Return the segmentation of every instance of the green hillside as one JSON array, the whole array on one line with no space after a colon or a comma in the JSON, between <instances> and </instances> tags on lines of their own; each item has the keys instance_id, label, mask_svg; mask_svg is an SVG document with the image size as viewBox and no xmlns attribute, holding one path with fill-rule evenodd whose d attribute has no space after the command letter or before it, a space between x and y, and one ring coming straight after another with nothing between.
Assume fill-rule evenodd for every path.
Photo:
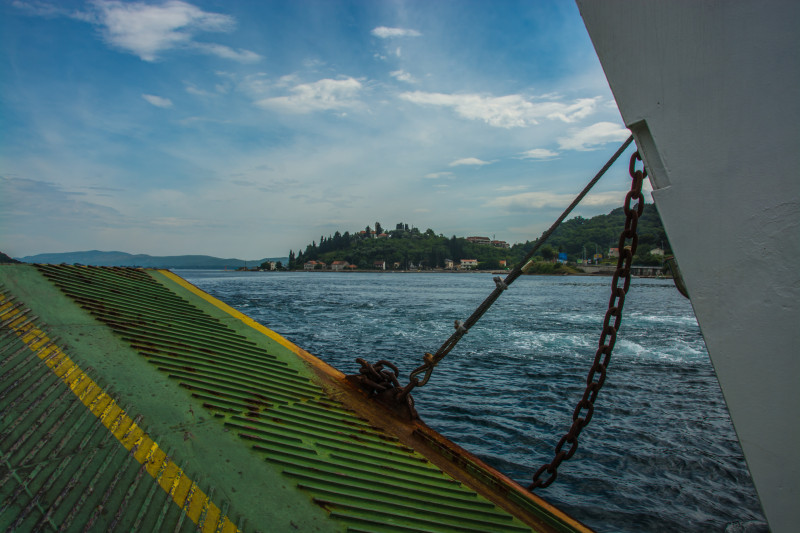
<instances>
[{"instance_id":1,"label":"green hillside","mask_svg":"<svg viewBox=\"0 0 800 533\"><path fill-rule=\"evenodd\" d=\"M321 237L296 253L291 251L289 257L289 268L301 270L307 261L320 261L329 265L335 261L345 261L362 269L371 269L376 261L385 261L389 270L397 263L400 269L415 268L427 269L445 267L445 258L458 262L464 259L478 259L478 268L499 269L501 260L505 260L509 267L520 261L534 245L536 241L529 241L506 248L470 242L464 237L446 237L430 229L423 231L401 223L392 230L386 230L377 222L375 228L368 227L353 233L347 231L343 234L338 231L333 236ZM610 248L617 246L625 218L622 207L609 213L588 219L577 217L564 222L539 251L538 258L545 261L554 258L560 252L567 253L569 261L577 262L583 257L592 258L596 252L606 257ZM653 204L646 204L639 222L639 249L635 264L658 264L659 259L648 255L650 249L663 247L668 252L669 245L659 216Z\"/></svg>"},{"instance_id":2,"label":"green hillside","mask_svg":"<svg viewBox=\"0 0 800 533\"><path fill-rule=\"evenodd\" d=\"M362 269L371 269L376 261L386 261L388 269L398 262L401 269L412 268L440 268L445 266L445 260L478 259L480 268L498 268L500 260L510 261L512 257L511 250L471 243L464 238L453 236L449 238L428 229L423 232L416 228L410 228L405 224L399 223L394 230L386 231L376 223L376 231L368 226L365 230L351 234L337 232L332 236L320 238L319 244L315 241L295 256L294 252L290 252L289 260L290 268L302 269L305 262L313 260L322 261L329 264L335 261L346 261Z\"/></svg>"},{"instance_id":3,"label":"green hillside","mask_svg":"<svg viewBox=\"0 0 800 533\"><path fill-rule=\"evenodd\" d=\"M576 217L566 221L556 230L540 251L546 258L548 254L566 252L570 261L576 261L584 257L592 258L596 252L607 256L609 248L617 248L619 241L619 237L625 222L625 216L622 206L605 215L599 215L588 219ZM657 210L653 204L645 204L642 215L639 219L637 227L639 237L636 257L634 263L639 265L658 264L659 260L649 256L649 251L655 248L662 248L667 255L671 254L670 246ZM535 244L536 240L513 246L513 250L521 252L520 257L524 256Z\"/></svg>"}]
</instances>

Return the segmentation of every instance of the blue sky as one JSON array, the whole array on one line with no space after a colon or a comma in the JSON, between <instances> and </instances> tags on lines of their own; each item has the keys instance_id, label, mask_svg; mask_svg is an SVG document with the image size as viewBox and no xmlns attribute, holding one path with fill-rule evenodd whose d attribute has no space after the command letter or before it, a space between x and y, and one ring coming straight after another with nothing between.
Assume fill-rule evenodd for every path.
<instances>
[{"instance_id":1,"label":"blue sky","mask_svg":"<svg viewBox=\"0 0 800 533\"><path fill-rule=\"evenodd\" d=\"M160 2L0 0L0 118L0 250L17 257L39 253L101 249L160 255L201 254L248 259L280 256L336 231L357 231L378 221L387 228L400 222L445 234L491 236L514 243L538 237L628 136L576 6L570 1L224 1ZM628 181L625 161L618 163L576 213L591 217L620 206Z\"/></svg>"}]
</instances>

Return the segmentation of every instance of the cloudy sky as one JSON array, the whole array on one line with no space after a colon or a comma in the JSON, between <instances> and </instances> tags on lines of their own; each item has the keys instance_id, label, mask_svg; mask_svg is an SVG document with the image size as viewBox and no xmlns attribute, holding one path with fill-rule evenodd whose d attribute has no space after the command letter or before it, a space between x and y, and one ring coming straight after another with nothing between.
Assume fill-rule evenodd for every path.
<instances>
[{"instance_id":1,"label":"cloudy sky","mask_svg":"<svg viewBox=\"0 0 800 533\"><path fill-rule=\"evenodd\" d=\"M569 1L254 1L92 1L0 0L0 136L0 250L17 257L40 253L100 249L159 255L200 254L247 259L287 255L322 235L359 230L378 221L386 228L402 222L449 236L483 235L515 243L538 237L628 136L575 4ZM628 180L623 162L617 164L576 213L590 217L620 206Z\"/></svg>"}]
</instances>

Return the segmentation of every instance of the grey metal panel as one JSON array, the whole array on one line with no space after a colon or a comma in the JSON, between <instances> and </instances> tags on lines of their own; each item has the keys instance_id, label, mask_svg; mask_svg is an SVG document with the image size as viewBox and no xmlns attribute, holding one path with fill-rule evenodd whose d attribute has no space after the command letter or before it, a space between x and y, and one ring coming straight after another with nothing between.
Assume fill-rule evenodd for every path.
<instances>
[{"instance_id":1,"label":"grey metal panel","mask_svg":"<svg viewBox=\"0 0 800 533\"><path fill-rule=\"evenodd\" d=\"M800 204L800 110L796 93L800 84L800 3L776 0L765 2L719 1L614 1L576 0L626 125L631 129L650 173L654 198L685 279L700 326L772 532L795 531L800 518L800 460L797 443L800 438Z\"/></svg>"}]
</instances>

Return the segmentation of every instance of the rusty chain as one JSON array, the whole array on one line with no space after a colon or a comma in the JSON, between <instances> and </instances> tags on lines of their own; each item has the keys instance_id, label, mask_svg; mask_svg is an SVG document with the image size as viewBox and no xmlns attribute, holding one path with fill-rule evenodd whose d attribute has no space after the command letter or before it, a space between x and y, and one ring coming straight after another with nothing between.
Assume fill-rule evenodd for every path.
<instances>
[{"instance_id":1,"label":"rusty chain","mask_svg":"<svg viewBox=\"0 0 800 533\"><path fill-rule=\"evenodd\" d=\"M426 385L435 367L456 345L459 341L484 314L499 297L517 278L523 274L523 268L539 249L612 165L633 141L633 136L626 140L562 213L559 217L542 235L526 255L512 270L504 279L497 277L493 278L496 287L489 295L464 322L455 321L455 330L434 354L426 353L422 364L410 373L409 382L404 389L408 392L416 387ZM417 376L424 374L421 381Z\"/></svg>"},{"instance_id":2,"label":"rusty chain","mask_svg":"<svg viewBox=\"0 0 800 533\"><path fill-rule=\"evenodd\" d=\"M391 362L384 360L379 361L373 365L362 358L357 358L356 362L361 365L358 375L352 375L346 376L367 392L369 397L380 401L404 418L413 420L419 417L414 406L414 402L409 389L402 388L397 379L400 373L398 368ZM390 368L385 370L384 366Z\"/></svg>"},{"instance_id":3,"label":"rusty chain","mask_svg":"<svg viewBox=\"0 0 800 533\"><path fill-rule=\"evenodd\" d=\"M434 354L425 353L422 364L410 372L408 385L401 387L396 378L400 375L396 367L384 360L372 365L362 358L355 359L361 366L358 374L348 375L347 378L367 392L369 396L377 399L406 417L417 418L410 392L415 388L427 384L435 367L455 346L468 331L486 312L498 298L523 272L523 268L540 248L633 141L631 135L619 148L562 213L556 221L537 240L532 248L504 279L497 277L493 278L496 287L489 295L464 322L455 321L455 330ZM395 370L392 378L388 377L392 373L382 369L383 363Z\"/></svg>"},{"instance_id":4,"label":"rusty chain","mask_svg":"<svg viewBox=\"0 0 800 533\"><path fill-rule=\"evenodd\" d=\"M624 301L630 285L632 260L636 252L638 242L637 225L644 208L644 203L641 189L646 170L635 170L636 162L642 160L637 150L630 158L629 172L632 179L631 190L627 193L623 209L626 216L624 229L621 233L618 246L619 254L617 265L611 284L611 295L604 319L598 348L586 381L587 385L583 395L573 411L572 424L569 430L560 440L554 449L554 459L537 470L528 489L532 490L549 486L557 478L557 469L564 460L569 460L578 449L578 438L582 430L591 420L594 410L594 403L606 379L607 368L616 340L617 333L621 324ZM546 479L542 477L545 472L549 475ZM565 451L564 446L568 444L570 448Z\"/></svg>"}]
</instances>

